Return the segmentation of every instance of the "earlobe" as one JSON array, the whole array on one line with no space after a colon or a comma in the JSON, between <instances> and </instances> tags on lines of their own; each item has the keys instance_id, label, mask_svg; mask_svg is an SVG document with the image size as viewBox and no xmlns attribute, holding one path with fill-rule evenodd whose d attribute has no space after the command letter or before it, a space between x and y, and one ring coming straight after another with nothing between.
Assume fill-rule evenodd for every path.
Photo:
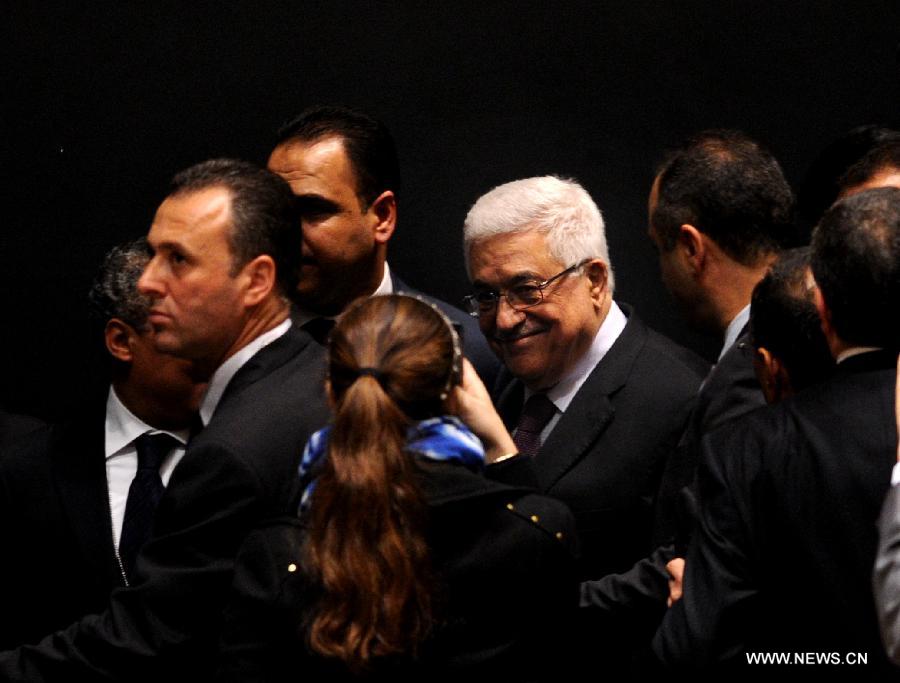
<instances>
[{"instance_id":1,"label":"earlobe","mask_svg":"<svg viewBox=\"0 0 900 683\"><path fill-rule=\"evenodd\" d=\"M111 356L123 362L131 362L133 358L131 346L131 336L133 332L132 328L126 323L119 319L113 318L107 322L104 333L106 347Z\"/></svg>"},{"instance_id":2,"label":"earlobe","mask_svg":"<svg viewBox=\"0 0 900 683\"><path fill-rule=\"evenodd\" d=\"M395 195L392 190L386 190L373 201L369 210L376 219L373 235L376 242L380 244L386 244L392 236L396 225L397 213L397 207Z\"/></svg>"}]
</instances>

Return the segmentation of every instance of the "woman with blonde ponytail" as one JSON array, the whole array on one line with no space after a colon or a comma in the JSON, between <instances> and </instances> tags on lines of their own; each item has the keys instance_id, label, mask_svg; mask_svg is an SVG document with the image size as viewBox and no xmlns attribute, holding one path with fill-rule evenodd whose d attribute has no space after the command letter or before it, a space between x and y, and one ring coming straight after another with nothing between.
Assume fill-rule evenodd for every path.
<instances>
[{"instance_id":1,"label":"woman with blonde ponytail","mask_svg":"<svg viewBox=\"0 0 900 683\"><path fill-rule=\"evenodd\" d=\"M303 492L297 517L273 521L248 537L238 559L231 603L226 615L219 680L249 681L340 680L444 680L467 674L492 675L501 680L545 680L564 662L565 632L578 600L573 558L574 522L563 504L483 477L486 450L490 461L515 449L479 378L462 357L456 330L438 309L414 297L393 295L369 298L350 309L335 326L330 339L327 385L334 413L332 424L310 438L299 468Z\"/></svg>"}]
</instances>

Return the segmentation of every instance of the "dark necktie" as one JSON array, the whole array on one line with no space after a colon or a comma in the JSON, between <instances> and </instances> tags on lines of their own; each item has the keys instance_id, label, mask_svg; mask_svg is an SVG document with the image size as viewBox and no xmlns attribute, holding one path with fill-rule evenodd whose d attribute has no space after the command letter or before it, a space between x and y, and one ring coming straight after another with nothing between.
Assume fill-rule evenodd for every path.
<instances>
[{"instance_id":1,"label":"dark necktie","mask_svg":"<svg viewBox=\"0 0 900 683\"><path fill-rule=\"evenodd\" d=\"M532 395L525 403L517 424L514 439L520 454L530 456L536 455L541 445L540 436L544 428L556 413L556 408L543 392Z\"/></svg>"},{"instance_id":2,"label":"dark necktie","mask_svg":"<svg viewBox=\"0 0 900 683\"><path fill-rule=\"evenodd\" d=\"M138 459L138 468L129 489L119 547L119 554L127 576L132 576L135 560L141 547L150 537L155 510L165 490L161 478L159 470L163 461L168 454L179 442L169 434L143 434L135 440Z\"/></svg>"},{"instance_id":3,"label":"dark necktie","mask_svg":"<svg viewBox=\"0 0 900 683\"><path fill-rule=\"evenodd\" d=\"M303 324L301 328L306 331L321 345L327 345L328 338L335 325L335 320L328 318L318 317L310 320Z\"/></svg>"}]
</instances>

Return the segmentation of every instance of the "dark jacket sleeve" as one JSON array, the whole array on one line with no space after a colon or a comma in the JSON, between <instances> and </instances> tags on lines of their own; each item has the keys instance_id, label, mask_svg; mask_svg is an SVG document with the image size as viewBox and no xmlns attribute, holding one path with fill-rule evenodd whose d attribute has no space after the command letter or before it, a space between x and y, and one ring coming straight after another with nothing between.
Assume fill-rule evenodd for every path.
<instances>
[{"instance_id":1,"label":"dark jacket sleeve","mask_svg":"<svg viewBox=\"0 0 900 683\"><path fill-rule=\"evenodd\" d=\"M494 481L512 486L527 488L537 491L540 487L531 457L520 455L497 463L488 465L485 469L485 476Z\"/></svg>"},{"instance_id":2,"label":"dark jacket sleeve","mask_svg":"<svg viewBox=\"0 0 900 683\"><path fill-rule=\"evenodd\" d=\"M302 607L299 600L283 599L285 582L292 581L295 596L298 580L302 578L300 566L301 527L297 519L275 522L251 534L242 545L235 563L235 571L230 596L226 605L216 680L226 682L259 682L289 679L288 672L303 660L304 644L300 635ZM293 655L291 662L285 661L285 654Z\"/></svg>"},{"instance_id":3,"label":"dark jacket sleeve","mask_svg":"<svg viewBox=\"0 0 900 683\"><path fill-rule=\"evenodd\" d=\"M743 487L734 480L736 470L728 468L728 462L739 459L734 449L744 442L744 430L732 432L728 428L703 440L703 454L697 477L700 503L698 519L686 558L682 598L668 610L653 640L653 650L663 663L676 667L702 668L735 661L745 646L740 635L749 621L759 594L758 584L750 555L745 504L738 492ZM752 471L752 453L747 452L742 464L743 472ZM727 436L726 440L716 440L719 435Z\"/></svg>"},{"instance_id":4,"label":"dark jacket sleeve","mask_svg":"<svg viewBox=\"0 0 900 683\"><path fill-rule=\"evenodd\" d=\"M55 680L151 680L165 674L169 667L185 678L207 679L220 627L221 612L231 581L233 562L239 543L263 516L259 501L265 500L258 477L247 464L223 446L208 443L184 457L175 472L158 509L154 536L141 552L137 562L137 574L132 586L115 592L105 613L89 616L33 645L0 654L0 679L36 681Z\"/></svg>"}]
</instances>

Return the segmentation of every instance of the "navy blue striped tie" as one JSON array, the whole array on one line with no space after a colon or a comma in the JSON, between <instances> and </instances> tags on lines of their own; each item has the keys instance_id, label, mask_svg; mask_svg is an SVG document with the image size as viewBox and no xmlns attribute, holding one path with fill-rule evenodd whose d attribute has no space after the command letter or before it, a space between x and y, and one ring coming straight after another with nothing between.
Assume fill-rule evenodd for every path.
<instances>
[{"instance_id":1,"label":"navy blue striped tie","mask_svg":"<svg viewBox=\"0 0 900 683\"><path fill-rule=\"evenodd\" d=\"M154 434L145 433L135 440L138 459L138 468L129 489L119 547L119 555L127 576L132 576L136 557L140 549L151 535L154 514L165 489L162 482L159 470L166 456L178 445L178 441L170 435L162 433Z\"/></svg>"}]
</instances>

